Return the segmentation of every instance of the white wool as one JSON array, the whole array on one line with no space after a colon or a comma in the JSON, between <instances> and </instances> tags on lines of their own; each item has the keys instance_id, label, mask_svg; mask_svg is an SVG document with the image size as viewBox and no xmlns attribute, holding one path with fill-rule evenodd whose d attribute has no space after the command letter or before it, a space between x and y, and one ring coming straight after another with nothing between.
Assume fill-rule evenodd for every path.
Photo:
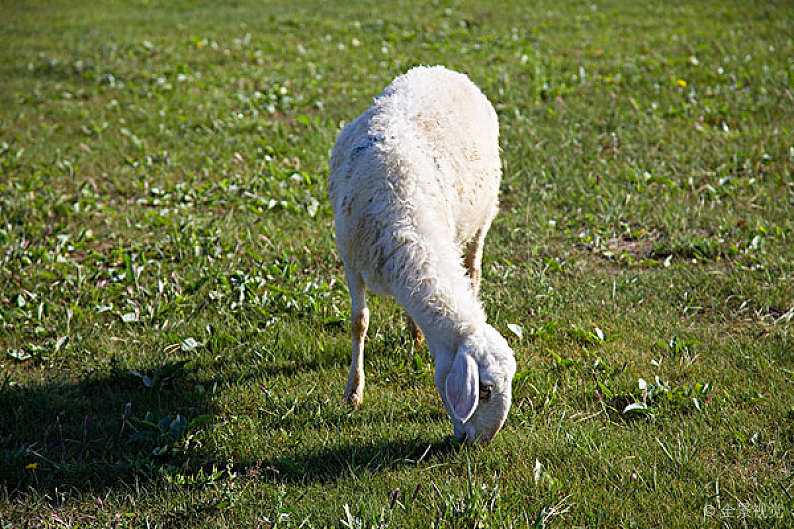
<instances>
[{"instance_id":1,"label":"white wool","mask_svg":"<svg viewBox=\"0 0 794 529\"><path fill-rule=\"evenodd\" d=\"M394 296L423 331L436 361L436 378L447 375L457 350L477 335L482 346L467 349L483 371L492 366L506 377L515 369L512 353L502 338L489 326L462 262L462 246L487 230L497 210L500 169L497 116L481 91L464 75L438 67L416 67L393 81L361 116L347 126L337 140L332 153L328 192L335 214L337 245L349 279L358 277L377 294ZM356 360L356 346L363 355L363 345L357 345L354 336L354 365ZM363 392L363 371L358 385ZM499 344L489 348L491 341Z\"/></svg>"}]
</instances>

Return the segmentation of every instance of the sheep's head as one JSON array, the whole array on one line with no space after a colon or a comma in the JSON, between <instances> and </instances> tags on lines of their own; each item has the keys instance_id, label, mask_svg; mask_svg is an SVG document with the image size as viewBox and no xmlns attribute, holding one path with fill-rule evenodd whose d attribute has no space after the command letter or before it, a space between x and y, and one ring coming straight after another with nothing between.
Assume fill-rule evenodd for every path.
<instances>
[{"instance_id":1,"label":"sheep's head","mask_svg":"<svg viewBox=\"0 0 794 529\"><path fill-rule=\"evenodd\" d=\"M512 351L503 337L492 327L486 324L483 328L465 338L454 354L451 364L436 372L436 384L453 424L455 437L470 442L488 442L494 437L504 423L511 405L512 391L512 380L515 374L516 366Z\"/></svg>"}]
</instances>

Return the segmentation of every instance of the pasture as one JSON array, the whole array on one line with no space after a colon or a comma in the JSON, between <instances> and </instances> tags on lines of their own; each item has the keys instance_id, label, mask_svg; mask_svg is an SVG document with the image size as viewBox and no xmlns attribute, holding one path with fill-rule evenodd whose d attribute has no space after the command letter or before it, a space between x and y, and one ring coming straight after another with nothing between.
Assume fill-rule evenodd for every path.
<instances>
[{"instance_id":1,"label":"pasture","mask_svg":"<svg viewBox=\"0 0 794 529\"><path fill-rule=\"evenodd\" d=\"M0 61L0 527L440 527L792 527L794 503L794 14L790 2L698 1L676 4L622 0L511 2L336 2L7 0L2 3ZM370 297L371 322L366 349L367 390L363 406L352 413L341 401L349 360L349 300L332 235L332 215L325 193L329 151L337 135L395 76L418 64L442 64L468 74L490 99L500 117L503 170L501 207L485 245L481 296L492 324L509 340L518 364L512 409L502 432L486 447L457 445L433 382L432 358L408 339L402 312L392 300Z\"/></svg>"}]
</instances>

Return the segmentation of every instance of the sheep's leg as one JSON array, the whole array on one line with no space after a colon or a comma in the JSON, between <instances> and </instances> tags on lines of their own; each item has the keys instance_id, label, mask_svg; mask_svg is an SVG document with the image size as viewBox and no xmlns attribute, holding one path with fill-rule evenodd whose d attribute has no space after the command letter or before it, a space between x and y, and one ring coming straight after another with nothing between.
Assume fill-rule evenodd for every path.
<instances>
[{"instance_id":1,"label":"sheep's leg","mask_svg":"<svg viewBox=\"0 0 794 529\"><path fill-rule=\"evenodd\" d=\"M407 327L416 347L421 346L424 341L424 335L421 329L411 317L406 314L406 323Z\"/></svg>"},{"instance_id":2,"label":"sheep's leg","mask_svg":"<svg viewBox=\"0 0 794 529\"><path fill-rule=\"evenodd\" d=\"M363 361L364 357L364 343L369 321L369 312L366 302L366 287L360 275L356 273L345 273L351 297L351 324L352 346L352 360L343 399L353 408L360 406L363 401L364 377Z\"/></svg>"},{"instance_id":3,"label":"sheep's leg","mask_svg":"<svg viewBox=\"0 0 794 529\"><path fill-rule=\"evenodd\" d=\"M487 228L482 228L477 232L472 240L467 243L465 258L465 264L471 283L474 294L476 297L480 288L481 278L481 266L484 241L487 230Z\"/></svg>"}]
</instances>

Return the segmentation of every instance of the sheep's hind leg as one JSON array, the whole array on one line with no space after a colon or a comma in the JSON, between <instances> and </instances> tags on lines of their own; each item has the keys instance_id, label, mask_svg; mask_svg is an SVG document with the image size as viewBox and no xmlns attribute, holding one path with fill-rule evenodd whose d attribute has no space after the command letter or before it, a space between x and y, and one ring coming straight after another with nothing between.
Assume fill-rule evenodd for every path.
<instances>
[{"instance_id":1,"label":"sheep's hind leg","mask_svg":"<svg viewBox=\"0 0 794 529\"><path fill-rule=\"evenodd\" d=\"M419 347L423 344L425 339L422 331L420 328L412 318L406 314L406 325L408 329L415 346L415 347Z\"/></svg>"},{"instance_id":2,"label":"sheep's hind leg","mask_svg":"<svg viewBox=\"0 0 794 529\"><path fill-rule=\"evenodd\" d=\"M345 273L351 297L351 320L352 354L351 364L343 400L355 409L363 403L364 375L363 361L364 357L364 343L369 321L369 312L366 302L366 287L360 275L356 273Z\"/></svg>"},{"instance_id":3,"label":"sheep's hind leg","mask_svg":"<svg viewBox=\"0 0 794 529\"><path fill-rule=\"evenodd\" d=\"M477 296L480 287L481 279L481 267L484 241L487 230L487 227L481 229L477 232L472 240L467 243L465 257L465 264L471 283L474 295Z\"/></svg>"}]
</instances>

